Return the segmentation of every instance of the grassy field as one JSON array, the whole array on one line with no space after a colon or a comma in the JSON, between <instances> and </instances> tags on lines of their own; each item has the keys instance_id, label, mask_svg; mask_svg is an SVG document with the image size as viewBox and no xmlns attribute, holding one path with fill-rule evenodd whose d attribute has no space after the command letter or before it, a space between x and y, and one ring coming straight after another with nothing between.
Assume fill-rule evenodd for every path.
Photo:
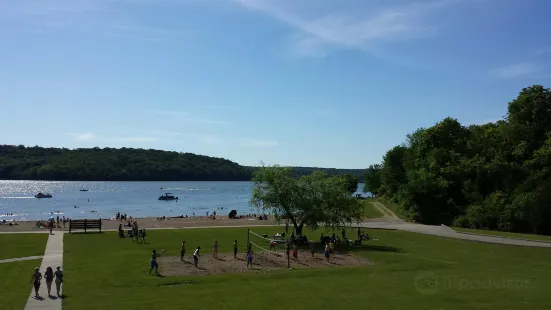
<instances>
[{"instance_id":1,"label":"grassy field","mask_svg":"<svg viewBox=\"0 0 551 310\"><path fill-rule=\"evenodd\" d=\"M367 200L362 201L362 202L364 210L364 217L367 218L379 218L383 216L383 214L368 200Z\"/></svg>"},{"instance_id":2,"label":"grassy field","mask_svg":"<svg viewBox=\"0 0 551 310\"><path fill-rule=\"evenodd\" d=\"M2 296L0 303L0 309L10 310L23 309L30 294L33 285L29 282L35 267L39 267L42 260L38 259L35 260L5 263L0 263L0 273L2 276L2 281L0 281L0 296Z\"/></svg>"},{"instance_id":3,"label":"grassy field","mask_svg":"<svg viewBox=\"0 0 551 310\"><path fill-rule=\"evenodd\" d=\"M494 236L506 237L511 238L516 238L530 240L551 242L551 236L528 234L514 233L498 231L482 230L473 229L465 228L452 227L452 229L458 232L462 232L480 234Z\"/></svg>"},{"instance_id":4,"label":"grassy field","mask_svg":"<svg viewBox=\"0 0 551 310\"><path fill-rule=\"evenodd\" d=\"M37 234L33 233L31 234L0 234L0 260L4 259L43 255L47 241L48 235L46 234Z\"/></svg>"},{"instance_id":5,"label":"grassy field","mask_svg":"<svg viewBox=\"0 0 551 310\"><path fill-rule=\"evenodd\" d=\"M148 274L151 249L167 249L167 255L178 255L180 240L188 240L188 252L198 244L203 248L203 255L210 255L212 241L218 238L221 252L231 252L231 242L237 238L242 246L246 243L246 228L218 228L214 229L164 230L150 231L148 237L150 244L137 244L128 239L119 239L115 233L66 235L65 240L65 253L64 260L66 279L64 309L167 309L183 307L194 309L257 309L269 305L270 309L367 309L551 309L548 279L551 275L551 250L479 243L395 231L369 230L370 235L375 238L352 252L357 255L369 258L374 264L360 267L346 268L299 269L199 277L162 277ZM280 231L282 228L256 227L255 232L269 234ZM319 232L309 232L310 239L319 238Z\"/></svg>"}]
</instances>

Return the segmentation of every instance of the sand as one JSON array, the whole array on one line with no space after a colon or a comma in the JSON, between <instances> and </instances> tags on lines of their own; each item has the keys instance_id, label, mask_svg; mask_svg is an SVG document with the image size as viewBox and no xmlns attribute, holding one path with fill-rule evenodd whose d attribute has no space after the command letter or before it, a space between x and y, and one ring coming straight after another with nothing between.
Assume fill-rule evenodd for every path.
<instances>
[{"instance_id":1,"label":"sand","mask_svg":"<svg viewBox=\"0 0 551 310\"><path fill-rule=\"evenodd\" d=\"M189 218L172 218L164 220L158 220L155 218L138 218L132 219L138 223L140 229L171 228L201 227L216 226L244 226L267 225L275 225L275 220L269 217L268 220L260 220L252 218L236 219L230 219L222 217L217 217L217 219L213 219L205 217L191 217ZM14 232L37 231L46 231L46 229L36 227L36 222L22 221L13 226L5 225L0 224L0 232ZM125 222L113 220L102 220L103 228L105 230L117 230L120 224ZM67 223L65 228L55 228L53 232L62 230L67 232L69 229L69 223Z\"/></svg>"},{"instance_id":2,"label":"sand","mask_svg":"<svg viewBox=\"0 0 551 310\"><path fill-rule=\"evenodd\" d=\"M216 260L210 252L206 252L199 258L199 263L197 269L193 264L193 257L188 255L181 262L179 256L162 256L158 258L159 268L159 274L166 276L200 276L221 274L228 273L238 273L251 272L262 273L289 268L286 255L278 255L267 253L255 253L253 257L253 268L246 268L245 253L238 253L237 259L233 259L233 254L219 254ZM316 253L314 259L308 251L299 250L298 261L295 261L291 256L290 265L293 269L313 268L336 267L351 267L364 265L372 263L367 259L362 258L349 254L343 254L333 255L328 263L321 253Z\"/></svg>"}]
</instances>

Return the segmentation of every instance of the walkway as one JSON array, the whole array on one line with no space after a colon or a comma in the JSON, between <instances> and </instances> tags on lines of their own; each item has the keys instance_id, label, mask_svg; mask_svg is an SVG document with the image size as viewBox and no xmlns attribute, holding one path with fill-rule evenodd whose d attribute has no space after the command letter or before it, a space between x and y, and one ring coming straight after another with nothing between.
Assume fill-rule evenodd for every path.
<instances>
[{"instance_id":1,"label":"walkway","mask_svg":"<svg viewBox=\"0 0 551 310\"><path fill-rule=\"evenodd\" d=\"M45 251L40 268L40 271L43 275L47 267L51 267L55 271L58 266L62 267L63 259L63 237L64 233L59 231L52 235L49 236ZM48 297L47 289L44 279L39 291L40 299L36 299L34 296L34 288L31 289L31 293L24 310L36 309L61 310L62 308L62 303L61 298L53 297L52 298ZM55 285L55 281L52 285L51 294L56 295Z\"/></svg>"},{"instance_id":2,"label":"walkway","mask_svg":"<svg viewBox=\"0 0 551 310\"><path fill-rule=\"evenodd\" d=\"M42 256L30 256L26 257L14 258L0 260L0 263L16 262L19 261L31 260L40 259L44 257Z\"/></svg>"},{"instance_id":3,"label":"walkway","mask_svg":"<svg viewBox=\"0 0 551 310\"><path fill-rule=\"evenodd\" d=\"M513 245L535 247L544 247L551 248L551 242L543 242L492 236L478 235L462 233L459 233L446 226L438 226L418 224L403 222L366 222L359 225L366 228L379 229L388 229L412 232L417 233L436 236L452 238L489 243Z\"/></svg>"}]
</instances>

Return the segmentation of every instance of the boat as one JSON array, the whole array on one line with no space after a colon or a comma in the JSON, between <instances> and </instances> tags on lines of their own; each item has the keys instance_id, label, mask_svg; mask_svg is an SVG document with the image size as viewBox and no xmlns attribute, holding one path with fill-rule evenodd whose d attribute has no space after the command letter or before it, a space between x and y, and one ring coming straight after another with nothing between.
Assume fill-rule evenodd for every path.
<instances>
[{"instance_id":1,"label":"boat","mask_svg":"<svg viewBox=\"0 0 551 310\"><path fill-rule=\"evenodd\" d=\"M160 200L178 200L178 197L172 196L172 194L170 193L164 193L166 194L161 196L157 199Z\"/></svg>"},{"instance_id":2,"label":"boat","mask_svg":"<svg viewBox=\"0 0 551 310\"><path fill-rule=\"evenodd\" d=\"M50 194L46 194L39 192L36 196L35 194L35 198L51 198L54 197Z\"/></svg>"},{"instance_id":3,"label":"boat","mask_svg":"<svg viewBox=\"0 0 551 310\"><path fill-rule=\"evenodd\" d=\"M87 189L80 189L81 192L85 192L89 190Z\"/></svg>"}]
</instances>

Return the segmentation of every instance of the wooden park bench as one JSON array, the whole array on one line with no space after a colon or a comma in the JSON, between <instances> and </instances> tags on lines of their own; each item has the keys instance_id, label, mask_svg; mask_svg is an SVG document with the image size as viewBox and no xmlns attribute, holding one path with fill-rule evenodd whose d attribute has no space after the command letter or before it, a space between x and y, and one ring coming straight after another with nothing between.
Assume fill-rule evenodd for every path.
<instances>
[{"instance_id":1,"label":"wooden park bench","mask_svg":"<svg viewBox=\"0 0 551 310\"><path fill-rule=\"evenodd\" d=\"M73 230L84 230L85 233L88 229L99 229L99 233L100 231L101 233L102 225L101 219L86 219L82 220L70 220L69 225L69 230L70 234Z\"/></svg>"}]
</instances>

